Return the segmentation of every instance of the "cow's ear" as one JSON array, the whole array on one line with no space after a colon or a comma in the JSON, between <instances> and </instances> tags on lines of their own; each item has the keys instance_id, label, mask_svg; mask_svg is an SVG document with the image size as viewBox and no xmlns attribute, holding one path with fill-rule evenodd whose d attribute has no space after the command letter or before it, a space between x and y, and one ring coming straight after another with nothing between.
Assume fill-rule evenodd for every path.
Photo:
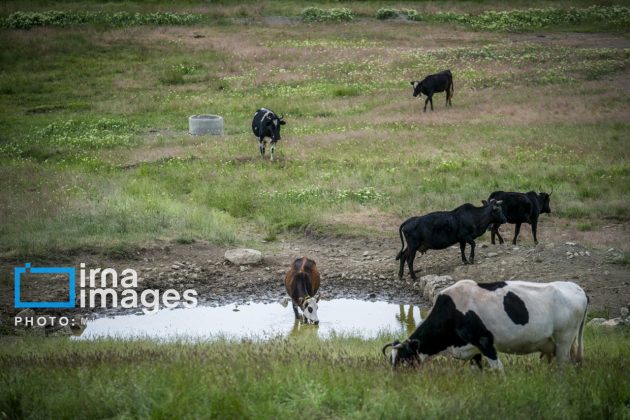
<instances>
[{"instance_id":1,"label":"cow's ear","mask_svg":"<svg viewBox=\"0 0 630 420\"><path fill-rule=\"evenodd\" d=\"M415 82L413 81L412 81L410 83L413 87Z\"/></svg>"},{"instance_id":2,"label":"cow's ear","mask_svg":"<svg viewBox=\"0 0 630 420\"><path fill-rule=\"evenodd\" d=\"M280 125L284 125L287 123L283 120L280 120Z\"/></svg>"}]
</instances>

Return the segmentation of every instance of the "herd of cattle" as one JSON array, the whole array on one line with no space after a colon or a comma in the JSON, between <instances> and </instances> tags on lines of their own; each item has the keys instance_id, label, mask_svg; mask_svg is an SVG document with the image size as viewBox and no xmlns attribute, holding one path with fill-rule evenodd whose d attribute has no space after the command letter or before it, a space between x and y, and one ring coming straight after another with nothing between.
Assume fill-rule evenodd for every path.
<instances>
[{"instance_id":1,"label":"herd of cattle","mask_svg":"<svg viewBox=\"0 0 630 420\"><path fill-rule=\"evenodd\" d=\"M555 356L559 367L568 362L580 363L583 356L583 335L588 299L584 291L574 282L539 283L520 281L505 281L483 284L468 280L462 280L438 293L429 315L406 340L387 343L382 350L394 367L403 364L419 363L433 355L446 353L460 359L470 360L479 368L484 357L491 368L503 369L497 353L527 354L538 352L549 361ZM504 242L498 230L501 223L515 224L514 245L523 223L531 224L533 240L537 243L537 226L540 213L550 213L550 193L531 191L527 193L495 191L479 207L466 203L450 211L439 211L408 219L400 225L399 232L402 247L396 258L400 263L398 276L403 278L405 261L412 279L417 280L413 264L417 253L425 254L427 250L440 250L459 244L463 264L474 263L475 239L490 229L492 245L497 235L500 243ZM302 256L294 261L285 277L285 288L292 301L295 317L307 323L319 324L318 311L320 276L314 260ZM285 124L284 118L265 108L257 110L252 123L252 130L259 140L259 151L264 158L267 137L271 138L271 160L273 160L276 142L280 139L280 127ZM446 70L412 83L414 97L425 94L424 112L429 102L433 111L433 93L446 92L446 106L450 105L453 94L453 79L450 71ZM470 245L470 257L466 259L465 250L466 244Z\"/></svg>"}]
</instances>

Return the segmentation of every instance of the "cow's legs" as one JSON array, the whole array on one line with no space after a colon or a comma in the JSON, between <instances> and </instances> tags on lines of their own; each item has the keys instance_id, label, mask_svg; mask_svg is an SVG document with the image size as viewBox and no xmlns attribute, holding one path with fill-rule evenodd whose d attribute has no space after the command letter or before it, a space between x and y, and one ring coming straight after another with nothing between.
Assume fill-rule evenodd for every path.
<instances>
[{"instance_id":1,"label":"cow's legs","mask_svg":"<svg viewBox=\"0 0 630 420\"><path fill-rule=\"evenodd\" d=\"M300 316L298 311L298 307L294 302L292 305L295 316L296 319L300 319Z\"/></svg>"},{"instance_id":2,"label":"cow's legs","mask_svg":"<svg viewBox=\"0 0 630 420\"><path fill-rule=\"evenodd\" d=\"M426 112L427 105L430 99L430 98L428 95L427 98L425 101L424 110L422 111Z\"/></svg>"},{"instance_id":3,"label":"cow's legs","mask_svg":"<svg viewBox=\"0 0 630 420\"><path fill-rule=\"evenodd\" d=\"M533 220L531 224L532 232L535 244L538 244L537 235L537 220Z\"/></svg>"},{"instance_id":4,"label":"cow's legs","mask_svg":"<svg viewBox=\"0 0 630 420\"><path fill-rule=\"evenodd\" d=\"M413 265L417 250L417 248L415 247L408 247L407 261L409 270L410 271L410 275L414 283L417 279L416 275L414 271Z\"/></svg>"},{"instance_id":5,"label":"cow's legs","mask_svg":"<svg viewBox=\"0 0 630 420\"><path fill-rule=\"evenodd\" d=\"M497 369L502 370L503 368L502 364L498 357L494 344L493 336L476 313L470 311L465 314L462 327L456 330L457 334L460 338L476 347L480 351L482 355L488 362L491 369Z\"/></svg>"},{"instance_id":6,"label":"cow's legs","mask_svg":"<svg viewBox=\"0 0 630 420\"><path fill-rule=\"evenodd\" d=\"M460 247L461 257L464 264L467 264L468 262L465 255L465 249L466 241L462 241L464 240L460 241Z\"/></svg>"},{"instance_id":7,"label":"cow's legs","mask_svg":"<svg viewBox=\"0 0 630 420\"><path fill-rule=\"evenodd\" d=\"M406 248L401 254L400 261L399 273L398 274L399 278L402 278L404 273L404 265L407 259L408 248L407 250Z\"/></svg>"},{"instance_id":8,"label":"cow's legs","mask_svg":"<svg viewBox=\"0 0 630 420\"><path fill-rule=\"evenodd\" d=\"M492 226L491 231L491 242L494 246L495 242L495 235L498 237L500 245L501 244L505 243L499 231L500 224L496 223Z\"/></svg>"},{"instance_id":9,"label":"cow's legs","mask_svg":"<svg viewBox=\"0 0 630 420\"><path fill-rule=\"evenodd\" d=\"M276 143L275 142L271 142L271 146L270 153L271 161L273 161L274 160L275 148Z\"/></svg>"},{"instance_id":10,"label":"cow's legs","mask_svg":"<svg viewBox=\"0 0 630 420\"><path fill-rule=\"evenodd\" d=\"M265 151L265 143L263 139L260 139L259 142L259 148L261 156L264 157Z\"/></svg>"},{"instance_id":11,"label":"cow's legs","mask_svg":"<svg viewBox=\"0 0 630 420\"><path fill-rule=\"evenodd\" d=\"M513 240L513 245L516 245L516 241L520 231L521 225L521 223L516 223L515 228L515 232Z\"/></svg>"},{"instance_id":12,"label":"cow's legs","mask_svg":"<svg viewBox=\"0 0 630 420\"><path fill-rule=\"evenodd\" d=\"M467 243L471 246L471 250L469 259L469 263L472 264L474 263L475 250L476 244L473 238L467 238Z\"/></svg>"},{"instance_id":13,"label":"cow's legs","mask_svg":"<svg viewBox=\"0 0 630 420\"><path fill-rule=\"evenodd\" d=\"M554 335L555 349L555 354L558 367L562 369L565 364L571 360L570 354L572 345L575 338L571 332L565 332Z\"/></svg>"},{"instance_id":14,"label":"cow's legs","mask_svg":"<svg viewBox=\"0 0 630 420\"><path fill-rule=\"evenodd\" d=\"M481 363L482 359L482 355L479 353L478 353L470 359L470 364L471 368L476 369L482 370L482 365Z\"/></svg>"},{"instance_id":15,"label":"cow's legs","mask_svg":"<svg viewBox=\"0 0 630 420\"><path fill-rule=\"evenodd\" d=\"M493 338L489 337L482 336L475 344L479 349L488 362L491 369L503 370L503 366L498 356L495 348L493 344Z\"/></svg>"},{"instance_id":16,"label":"cow's legs","mask_svg":"<svg viewBox=\"0 0 630 420\"><path fill-rule=\"evenodd\" d=\"M431 106L431 111L433 111L434 110L432 98L432 94L429 98L429 99Z\"/></svg>"}]
</instances>

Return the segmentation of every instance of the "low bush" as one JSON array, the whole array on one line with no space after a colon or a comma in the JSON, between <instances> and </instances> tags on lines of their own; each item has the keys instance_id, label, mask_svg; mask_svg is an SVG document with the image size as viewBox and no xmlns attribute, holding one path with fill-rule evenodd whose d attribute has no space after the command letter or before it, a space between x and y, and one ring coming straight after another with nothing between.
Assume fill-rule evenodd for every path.
<instances>
[{"instance_id":1,"label":"low bush","mask_svg":"<svg viewBox=\"0 0 630 420\"><path fill-rule=\"evenodd\" d=\"M344 8L323 9L316 7L308 7L302 11L301 16L302 20L307 23L316 22L343 22L352 21L354 17L353 13L350 9Z\"/></svg>"},{"instance_id":2,"label":"low bush","mask_svg":"<svg viewBox=\"0 0 630 420\"><path fill-rule=\"evenodd\" d=\"M201 15L189 14L182 14L167 12L158 12L145 14L124 12L111 13L95 12L60 11L45 11L43 12L15 12L0 21L0 26L9 29L29 29L33 27L44 26L52 26L63 27L84 24L98 24L117 27L147 25L187 25L201 21Z\"/></svg>"},{"instance_id":3,"label":"low bush","mask_svg":"<svg viewBox=\"0 0 630 420\"><path fill-rule=\"evenodd\" d=\"M377 19L384 20L389 19L393 19L398 17L400 13L401 12L397 9L389 8L382 8L377 11L376 15Z\"/></svg>"},{"instance_id":4,"label":"low bush","mask_svg":"<svg viewBox=\"0 0 630 420\"><path fill-rule=\"evenodd\" d=\"M412 20L421 20L442 23L456 23L466 25L478 30L495 31L519 31L546 28L557 26L566 26L587 24L591 25L604 24L608 29L616 28L621 29L630 26L630 8L621 6L591 6L586 8L574 8L564 9L554 8L499 11L489 11L476 15L452 12L442 12L420 15L414 10L407 11L407 19Z\"/></svg>"}]
</instances>

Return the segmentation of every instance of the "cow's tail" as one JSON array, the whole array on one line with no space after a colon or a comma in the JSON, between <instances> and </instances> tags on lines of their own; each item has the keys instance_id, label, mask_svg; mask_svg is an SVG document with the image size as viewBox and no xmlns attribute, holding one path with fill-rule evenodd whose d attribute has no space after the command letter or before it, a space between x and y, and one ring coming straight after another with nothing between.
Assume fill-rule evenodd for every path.
<instances>
[{"instance_id":1,"label":"cow's tail","mask_svg":"<svg viewBox=\"0 0 630 420\"><path fill-rule=\"evenodd\" d=\"M399 228L399 234L401 242L401 249L399 253L398 254L397 253L396 260L400 260L403 254L405 246L402 230L405 224L404 222Z\"/></svg>"},{"instance_id":2,"label":"cow's tail","mask_svg":"<svg viewBox=\"0 0 630 420\"><path fill-rule=\"evenodd\" d=\"M588 304L589 299L587 294L587 305L585 308L581 323L580 324L577 337L576 338L576 346L577 346L575 354L575 358L574 363L581 363L583 359L584 355L584 345L583 334L586 321Z\"/></svg>"},{"instance_id":3,"label":"cow's tail","mask_svg":"<svg viewBox=\"0 0 630 420\"><path fill-rule=\"evenodd\" d=\"M452 76L451 77L450 94L451 99L454 93L454 82Z\"/></svg>"}]
</instances>

